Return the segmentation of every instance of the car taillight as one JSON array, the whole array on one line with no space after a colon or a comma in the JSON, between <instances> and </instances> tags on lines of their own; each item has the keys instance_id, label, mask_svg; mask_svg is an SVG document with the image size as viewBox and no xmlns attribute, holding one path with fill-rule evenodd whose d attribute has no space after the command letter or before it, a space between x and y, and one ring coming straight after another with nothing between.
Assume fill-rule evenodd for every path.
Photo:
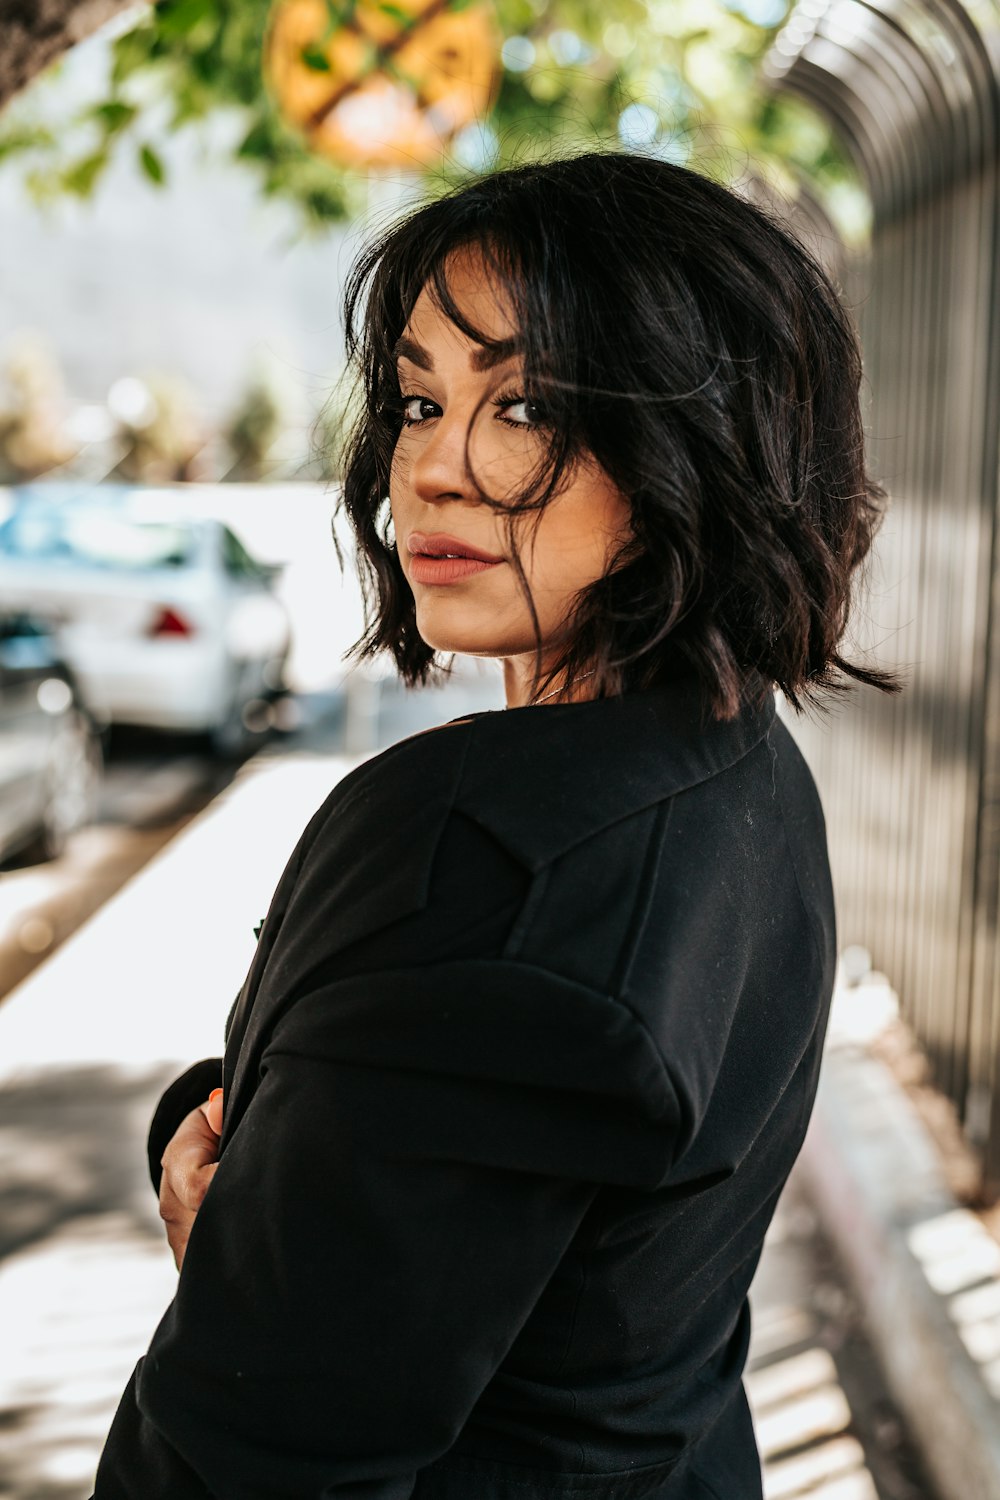
<instances>
[{"instance_id":1,"label":"car taillight","mask_svg":"<svg viewBox=\"0 0 1000 1500\"><path fill-rule=\"evenodd\" d=\"M194 627L186 618L170 607L163 607L148 630L148 635L152 637L188 637L194 634Z\"/></svg>"}]
</instances>

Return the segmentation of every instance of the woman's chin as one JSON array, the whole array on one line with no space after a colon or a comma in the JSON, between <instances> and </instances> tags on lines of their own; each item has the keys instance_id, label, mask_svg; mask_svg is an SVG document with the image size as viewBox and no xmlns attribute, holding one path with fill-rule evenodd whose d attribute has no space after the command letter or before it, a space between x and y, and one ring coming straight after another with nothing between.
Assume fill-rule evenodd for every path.
<instances>
[{"instance_id":1,"label":"woman's chin","mask_svg":"<svg viewBox=\"0 0 1000 1500\"><path fill-rule=\"evenodd\" d=\"M521 654L521 648L510 646L493 638L474 637L470 634L450 633L439 633L430 635L420 630L421 638L436 652L442 655L452 654L488 658L499 658Z\"/></svg>"},{"instance_id":2,"label":"woman's chin","mask_svg":"<svg viewBox=\"0 0 1000 1500\"><path fill-rule=\"evenodd\" d=\"M495 621L460 619L460 611L440 609L424 610L418 609L416 622L419 634L426 644L437 652L492 657L515 655L531 649L530 641L526 644L519 633L500 632Z\"/></svg>"}]
</instances>

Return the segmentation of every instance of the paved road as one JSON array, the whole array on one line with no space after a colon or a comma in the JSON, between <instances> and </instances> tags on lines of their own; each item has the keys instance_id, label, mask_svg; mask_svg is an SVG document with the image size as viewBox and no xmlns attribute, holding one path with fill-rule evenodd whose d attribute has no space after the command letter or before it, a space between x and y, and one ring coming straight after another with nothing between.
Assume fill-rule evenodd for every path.
<instances>
[{"instance_id":1,"label":"paved road","mask_svg":"<svg viewBox=\"0 0 1000 1500\"><path fill-rule=\"evenodd\" d=\"M234 780L243 761L214 758L194 737L164 736L138 730L115 729L106 756L96 812L92 824L73 835L64 856L44 864L26 865L15 856L0 866L0 1001L79 927ZM263 740L257 753L269 756L294 746L320 745L336 754L343 746L346 708L341 694L319 692L289 701L284 717L290 729Z\"/></svg>"},{"instance_id":2,"label":"paved road","mask_svg":"<svg viewBox=\"0 0 1000 1500\"><path fill-rule=\"evenodd\" d=\"M283 857L325 785L344 772L344 706L327 705L298 735L271 744L212 797L200 766L166 761L142 771L123 763L116 798L160 840L157 860L136 877L129 867L141 848L128 842L137 831L109 818L131 852L117 863L82 860L58 877L66 882L60 910L70 910L72 887L90 888L89 870L103 868L105 885L86 899L108 901L115 878L127 885L63 953L52 953L0 1016L0 1173L0 1500L83 1500L89 1493L96 1460L120 1392L173 1291L176 1279L145 1173L141 1144L152 1105L180 1057L203 1056L217 1029L216 1017L199 1014L199 997L178 993L176 974L191 973L191 952L164 946L158 916L164 905L188 902L185 937L203 955L195 880L215 882L220 860L238 860L237 836L253 819L255 870L232 869L234 915L221 910L213 962L228 1005L231 974L242 975L252 938L241 930L280 871ZM793 1174L772 1226L751 1296L754 1328L747 1383L765 1466L767 1500L952 1500L934 1493L879 1379L856 1314ZM477 707L498 707L493 691L477 685L443 701L384 689L367 730L377 745ZM124 958L109 965L101 952L122 953L124 933L137 945L161 944L164 993L177 996L169 1036L152 1039L134 1026L134 1010L148 1004L154 1018L165 1010L161 994L132 995ZM64 1039L78 1000L88 1022L51 1066L46 1016L26 1014L26 994L51 1013L51 1035Z\"/></svg>"},{"instance_id":3,"label":"paved road","mask_svg":"<svg viewBox=\"0 0 1000 1500\"><path fill-rule=\"evenodd\" d=\"M106 763L94 823L73 835L63 857L43 864L27 865L12 856L0 869L0 999L24 979L165 844L234 777L235 764L216 761L203 752L136 735L116 738Z\"/></svg>"}]
</instances>

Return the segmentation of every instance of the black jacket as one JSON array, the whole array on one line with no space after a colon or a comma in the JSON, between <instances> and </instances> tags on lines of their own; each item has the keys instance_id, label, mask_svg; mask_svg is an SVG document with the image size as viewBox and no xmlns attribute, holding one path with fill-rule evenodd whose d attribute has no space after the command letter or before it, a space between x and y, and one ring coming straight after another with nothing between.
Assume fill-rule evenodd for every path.
<instances>
[{"instance_id":1,"label":"black jacket","mask_svg":"<svg viewBox=\"0 0 1000 1500\"><path fill-rule=\"evenodd\" d=\"M278 884L228 1030L221 1162L193 1228L177 1292L123 1396L97 1473L96 1500L662 1500L761 1500L761 1469L742 1380L751 1320L746 1296L778 1197L803 1140L815 1093L835 968L835 921L823 813L812 776L770 697L729 724L710 721L692 677L621 698L488 712L401 741L345 775L308 824ZM163 1098L151 1137L154 1163L180 1118L219 1082L219 1061L196 1065Z\"/></svg>"}]
</instances>

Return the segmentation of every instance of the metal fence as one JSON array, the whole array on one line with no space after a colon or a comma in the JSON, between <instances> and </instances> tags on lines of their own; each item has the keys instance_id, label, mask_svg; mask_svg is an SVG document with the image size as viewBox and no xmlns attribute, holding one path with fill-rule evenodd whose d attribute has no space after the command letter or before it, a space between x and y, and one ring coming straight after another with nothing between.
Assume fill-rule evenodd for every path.
<instances>
[{"instance_id":1,"label":"metal fence","mask_svg":"<svg viewBox=\"0 0 1000 1500\"><path fill-rule=\"evenodd\" d=\"M891 505L870 564L847 654L901 669L909 685L896 697L858 687L825 723L790 718L790 726L813 767L826 808L842 945L860 942L897 989L904 1015L929 1054L936 1082L953 1099L969 1142L982 1157L984 1195L1000 1192L1000 578L998 574L998 428L1000 424L1000 7L995 0L882 0L877 6L854 0L800 0L764 63L773 86L803 95L834 121L871 192L873 225L869 250L849 258L807 216L806 235L835 271L862 335L871 468L890 491Z\"/></svg>"}]
</instances>

